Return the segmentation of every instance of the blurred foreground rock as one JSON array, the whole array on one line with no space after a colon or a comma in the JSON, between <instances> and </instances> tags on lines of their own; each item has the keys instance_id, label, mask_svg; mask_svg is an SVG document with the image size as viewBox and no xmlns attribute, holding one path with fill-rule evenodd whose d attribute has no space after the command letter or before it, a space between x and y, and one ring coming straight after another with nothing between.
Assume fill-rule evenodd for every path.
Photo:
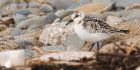
<instances>
[{"instance_id":1,"label":"blurred foreground rock","mask_svg":"<svg viewBox=\"0 0 140 70\"><path fill-rule=\"evenodd\" d=\"M8 68L12 68L14 66L23 66L25 63L25 55L23 54L25 54L24 50L16 50L12 51L4 51L0 53L0 65L5 67Z\"/></svg>"}]
</instances>

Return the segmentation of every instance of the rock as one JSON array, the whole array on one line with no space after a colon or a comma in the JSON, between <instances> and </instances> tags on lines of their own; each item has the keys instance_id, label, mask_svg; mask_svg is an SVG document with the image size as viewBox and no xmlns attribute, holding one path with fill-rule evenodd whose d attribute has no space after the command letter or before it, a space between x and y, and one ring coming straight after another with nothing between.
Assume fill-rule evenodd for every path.
<instances>
[{"instance_id":1,"label":"rock","mask_svg":"<svg viewBox=\"0 0 140 70\"><path fill-rule=\"evenodd\" d=\"M6 38L0 41L0 51L10 50L14 50L19 49L19 45L17 45L15 39L14 38L12 39L10 38L12 37L8 38L6 40Z\"/></svg>"},{"instance_id":2,"label":"rock","mask_svg":"<svg viewBox=\"0 0 140 70\"><path fill-rule=\"evenodd\" d=\"M112 0L105 0L107 1L103 0L92 0L92 2L97 3L101 3L105 5L108 5L112 3Z\"/></svg>"},{"instance_id":3,"label":"rock","mask_svg":"<svg viewBox=\"0 0 140 70\"><path fill-rule=\"evenodd\" d=\"M24 54L27 59L32 58L34 55L33 50L29 49L24 49Z\"/></svg>"},{"instance_id":4,"label":"rock","mask_svg":"<svg viewBox=\"0 0 140 70\"><path fill-rule=\"evenodd\" d=\"M11 32L13 29L14 28L6 28L6 29L0 32L0 37L9 36Z\"/></svg>"},{"instance_id":5,"label":"rock","mask_svg":"<svg viewBox=\"0 0 140 70\"><path fill-rule=\"evenodd\" d=\"M3 24L7 26L8 27L11 25L15 25L15 22L13 18L9 17L4 17L6 18L2 18L0 21L2 22L0 24Z\"/></svg>"},{"instance_id":6,"label":"rock","mask_svg":"<svg viewBox=\"0 0 140 70\"><path fill-rule=\"evenodd\" d=\"M79 0L80 5L87 4L87 3L91 3L93 1L89 0Z\"/></svg>"},{"instance_id":7,"label":"rock","mask_svg":"<svg viewBox=\"0 0 140 70\"><path fill-rule=\"evenodd\" d=\"M18 44L20 48L25 49L29 49L31 47L29 46L34 46L33 43L27 40L22 40L16 43Z\"/></svg>"},{"instance_id":8,"label":"rock","mask_svg":"<svg viewBox=\"0 0 140 70\"><path fill-rule=\"evenodd\" d=\"M89 59L95 59L94 54L95 56L94 52L78 52L73 51L69 52L65 52L53 53L46 54L42 56L35 60L43 61L46 62L46 63L50 61L50 58L55 59L52 61L78 61L84 58ZM79 57L79 55L80 55L80 56Z\"/></svg>"},{"instance_id":9,"label":"rock","mask_svg":"<svg viewBox=\"0 0 140 70\"><path fill-rule=\"evenodd\" d=\"M54 8L58 10L59 9L66 9L70 6L76 4L76 2L72 0L66 1L68 0L58 0L60 1L56 0L47 0L47 2L52 4L52 6L56 7Z\"/></svg>"},{"instance_id":10,"label":"rock","mask_svg":"<svg viewBox=\"0 0 140 70\"><path fill-rule=\"evenodd\" d=\"M64 46L68 47L67 48L67 51L74 51L76 48L76 50L79 49L80 50L83 46L85 43L86 42L82 40L75 34L70 35L67 39L66 37L66 40L64 42Z\"/></svg>"},{"instance_id":11,"label":"rock","mask_svg":"<svg viewBox=\"0 0 140 70\"><path fill-rule=\"evenodd\" d=\"M42 5L38 2L29 2L29 7L32 8L39 8L40 5Z\"/></svg>"},{"instance_id":12,"label":"rock","mask_svg":"<svg viewBox=\"0 0 140 70\"><path fill-rule=\"evenodd\" d=\"M38 25L39 28L45 26L47 24L44 24L45 18L48 16L43 16L41 17L37 17L29 19L26 20L19 23L16 27L17 28L22 29L26 29L32 25ZM47 22L46 21L46 23L47 23Z\"/></svg>"},{"instance_id":13,"label":"rock","mask_svg":"<svg viewBox=\"0 0 140 70\"><path fill-rule=\"evenodd\" d=\"M49 44L54 45L61 45L65 42L64 41L67 37L68 36L73 33L73 25L71 24L67 26L66 25L67 22L55 22L49 25L46 25L40 36L39 41L45 45Z\"/></svg>"},{"instance_id":14,"label":"rock","mask_svg":"<svg viewBox=\"0 0 140 70\"><path fill-rule=\"evenodd\" d=\"M116 42L116 44L113 43L105 45L100 49L100 52L102 52L102 53L115 53L115 50L121 49L120 48L124 49L128 55L129 55L132 51L136 51L136 48L140 48L140 44L139 41L140 41L140 38L139 39L140 35L139 36L135 36L136 37L130 38L131 39L121 40L121 41ZM119 48L119 47L121 47Z\"/></svg>"},{"instance_id":15,"label":"rock","mask_svg":"<svg viewBox=\"0 0 140 70\"><path fill-rule=\"evenodd\" d=\"M23 66L25 63L25 57L24 52L25 54L24 50L15 50L11 51L6 51L0 52L0 65L5 67L8 68L12 68L14 66Z\"/></svg>"},{"instance_id":16,"label":"rock","mask_svg":"<svg viewBox=\"0 0 140 70\"><path fill-rule=\"evenodd\" d=\"M65 51L66 47L65 47L61 45L56 45L58 46L50 46L42 47L43 50L49 52L59 52L62 51L60 52Z\"/></svg>"},{"instance_id":17,"label":"rock","mask_svg":"<svg viewBox=\"0 0 140 70\"><path fill-rule=\"evenodd\" d=\"M140 8L140 4L139 3L135 3L125 8L125 10L138 9Z\"/></svg>"},{"instance_id":18,"label":"rock","mask_svg":"<svg viewBox=\"0 0 140 70\"><path fill-rule=\"evenodd\" d=\"M92 14L87 14L85 15L92 16L93 18L102 19L100 20L105 20L105 18L103 14L99 13L90 13Z\"/></svg>"},{"instance_id":19,"label":"rock","mask_svg":"<svg viewBox=\"0 0 140 70\"><path fill-rule=\"evenodd\" d=\"M85 69L87 70L94 69L94 67L92 67L94 65L91 65L96 63L95 61L96 57L94 56L96 56L94 52L78 52L72 51L70 52L65 52L49 53L44 55L40 57L29 61L29 65L31 65L33 70L35 69L40 70L49 70L47 69L55 70L55 69L59 70L63 69L64 70L70 70L68 69L72 70L76 70L79 69L77 70ZM83 62L84 60L84 64ZM88 67L89 65L90 67Z\"/></svg>"},{"instance_id":20,"label":"rock","mask_svg":"<svg viewBox=\"0 0 140 70\"><path fill-rule=\"evenodd\" d=\"M134 70L140 70L140 66L136 67L136 69Z\"/></svg>"},{"instance_id":21,"label":"rock","mask_svg":"<svg viewBox=\"0 0 140 70\"><path fill-rule=\"evenodd\" d=\"M28 31L32 30L39 29L38 26L39 25L32 25L27 29Z\"/></svg>"},{"instance_id":22,"label":"rock","mask_svg":"<svg viewBox=\"0 0 140 70\"><path fill-rule=\"evenodd\" d=\"M40 10L46 13L51 12L55 11L54 10L54 8L50 5L46 4L42 4L40 7Z\"/></svg>"},{"instance_id":23,"label":"rock","mask_svg":"<svg viewBox=\"0 0 140 70\"><path fill-rule=\"evenodd\" d=\"M2 9L1 14L2 17L7 17L13 13L11 11L6 9Z\"/></svg>"},{"instance_id":24,"label":"rock","mask_svg":"<svg viewBox=\"0 0 140 70\"><path fill-rule=\"evenodd\" d=\"M74 9L79 11L82 12L89 13L98 12L102 11L105 7L106 6L100 3L88 3L90 4L85 4L80 6Z\"/></svg>"},{"instance_id":25,"label":"rock","mask_svg":"<svg viewBox=\"0 0 140 70\"><path fill-rule=\"evenodd\" d=\"M32 14L31 15L35 14L33 15L38 15L43 12L38 8L30 8L28 9L31 13L28 15Z\"/></svg>"},{"instance_id":26,"label":"rock","mask_svg":"<svg viewBox=\"0 0 140 70\"><path fill-rule=\"evenodd\" d=\"M108 16L106 20L107 23L112 26L115 25L116 25L125 21L123 18L115 16Z\"/></svg>"},{"instance_id":27,"label":"rock","mask_svg":"<svg viewBox=\"0 0 140 70\"><path fill-rule=\"evenodd\" d=\"M28 48L34 48L32 47L36 46L40 47L41 45L41 43L39 41L39 37L42 31L41 29L35 29L37 30L26 31L24 35L15 36L14 38L15 38L16 45L18 43L19 46L20 44L22 48L26 47L25 48L27 47ZM23 46L24 47L22 47L22 46Z\"/></svg>"},{"instance_id":28,"label":"rock","mask_svg":"<svg viewBox=\"0 0 140 70\"><path fill-rule=\"evenodd\" d=\"M131 21L137 19L139 20L139 14L140 10L138 9L133 9L129 10L124 10L115 12L115 13L117 16L121 16L125 18L127 21Z\"/></svg>"},{"instance_id":29,"label":"rock","mask_svg":"<svg viewBox=\"0 0 140 70\"><path fill-rule=\"evenodd\" d=\"M127 17L126 15L126 19L129 21L137 19L138 21L140 19L140 15L138 14L140 14L140 10L138 9L135 9L131 10L131 11Z\"/></svg>"},{"instance_id":30,"label":"rock","mask_svg":"<svg viewBox=\"0 0 140 70\"><path fill-rule=\"evenodd\" d=\"M15 21L15 23L16 25L22 21L26 20L27 19L29 18L25 16L20 14L16 14L14 15L13 16L13 17Z\"/></svg>"},{"instance_id":31,"label":"rock","mask_svg":"<svg viewBox=\"0 0 140 70\"><path fill-rule=\"evenodd\" d=\"M31 14L31 11L27 9L19 9L21 10L17 10L13 13L16 14L26 15Z\"/></svg>"},{"instance_id":32,"label":"rock","mask_svg":"<svg viewBox=\"0 0 140 70\"><path fill-rule=\"evenodd\" d=\"M30 18L41 17L39 16L34 14L30 14L26 17Z\"/></svg>"},{"instance_id":33,"label":"rock","mask_svg":"<svg viewBox=\"0 0 140 70\"><path fill-rule=\"evenodd\" d=\"M60 18L62 19L70 15L71 14L75 12L72 10L59 10L54 14L56 15Z\"/></svg>"},{"instance_id":34,"label":"rock","mask_svg":"<svg viewBox=\"0 0 140 70\"><path fill-rule=\"evenodd\" d=\"M0 25L0 32L6 29L8 27L5 25Z\"/></svg>"},{"instance_id":35,"label":"rock","mask_svg":"<svg viewBox=\"0 0 140 70\"><path fill-rule=\"evenodd\" d=\"M23 32L23 30L17 28L13 28L13 29L10 33L11 36L17 36L25 34L25 32Z\"/></svg>"},{"instance_id":36,"label":"rock","mask_svg":"<svg viewBox=\"0 0 140 70\"><path fill-rule=\"evenodd\" d=\"M11 11L14 11L20 9L25 9L27 5L25 2L14 2L9 5L11 6L7 6L11 8Z\"/></svg>"},{"instance_id":37,"label":"rock","mask_svg":"<svg viewBox=\"0 0 140 70\"><path fill-rule=\"evenodd\" d=\"M50 13L50 15L49 13L43 22L49 24L50 24L57 18L58 18L57 14L56 16L55 13Z\"/></svg>"},{"instance_id":38,"label":"rock","mask_svg":"<svg viewBox=\"0 0 140 70\"><path fill-rule=\"evenodd\" d=\"M126 0L122 2L122 0L113 0L113 2L116 2L116 5L119 6L127 7L132 4L135 3L140 3L140 1L138 0Z\"/></svg>"}]
</instances>

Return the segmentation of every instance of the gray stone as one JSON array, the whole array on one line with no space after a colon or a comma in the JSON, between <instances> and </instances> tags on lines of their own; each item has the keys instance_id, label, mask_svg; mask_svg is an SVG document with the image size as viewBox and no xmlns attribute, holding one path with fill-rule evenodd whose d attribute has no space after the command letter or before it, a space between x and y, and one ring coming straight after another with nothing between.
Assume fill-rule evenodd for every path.
<instances>
[{"instance_id":1,"label":"gray stone","mask_svg":"<svg viewBox=\"0 0 140 70\"><path fill-rule=\"evenodd\" d=\"M39 15L31 14L30 14L26 17L30 18L41 17Z\"/></svg>"},{"instance_id":2,"label":"gray stone","mask_svg":"<svg viewBox=\"0 0 140 70\"><path fill-rule=\"evenodd\" d=\"M21 10L17 10L13 13L15 14L19 14L26 15L33 13L29 10L27 9L19 9Z\"/></svg>"},{"instance_id":3,"label":"gray stone","mask_svg":"<svg viewBox=\"0 0 140 70\"><path fill-rule=\"evenodd\" d=\"M10 33L11 36L17 36L25 34L23 31L23 30L17 28L13 28L13 29Z\"/></svg>"},{"instance_id":4,"label":"gray stone","mask_svg":"<svg viewBox=\"0 0 140 70\"><path fill-rule=\"evenodd\" d=\"M117 6L121 6L126 7L134 3L140 3L140 0L112 0L114 3L115 1Z\"/></svg>"},{"instance_id":5,"label":"gray stone","mask_svg":"<svg viewBox=\"0 0 140 70\"><path fill-rule=\"evenodd\" d=\"M69 47L68 45L66 51L80 51L81 48L73 45L69 45Z\"/></svg>"},{"instance_id":6,"label":"gray stone","mask_svg":"<svg viewBox=\"0 0 140 70\"><path fill-rule=\"evenodd\" d=\"M26 58L30 58L33 57L34 53L33 55L33 50L29 49L24 49L25 54L24 52L24 54Z\"/></svg>"},{"instance_id":7,"label":"gray stone","mask_svg":"<svg viewBox=\"0 0 140 70\"><path fill-rule=\"evenodd\" d=\"M41 48L45 51L57 52L55 51L65 51L66 47L65 47L61 45L57 45L55 46L49 46L43 47Z\"/></svg>"},{"instance_id":8,"label":"gray stone","mask_svg":"<svg viewBox=\"0 0 140 70\"><path fill-rule=\"evenodd\" d=\"M25 40L24 40L17 42L17 43L21 49L29 49L30 47L28 46L34 46L32 42Z\"/></svg>"},{"instance_id":9,"label":"gray stone","mask_svg":"<svg viewBox=\"0 0 140 70\"><path fill-rule=\"evenodd\" d=\"M47 0L47 2L52 4L57 10L60 9L66 9L72 5L76 4L77 3L73 0Z\"/></svg>"},{"instance_id":10,"label":"gray stone","mask_svg":"<svg viewBox=\"0 0 140 70\"><path fill-rule=\"evenodd\" d=\"M72 5L67 8L68 9L74 9L80 6L81 5L77 3L77 4Z\"/></svg>"},{"instance_id":11,"label":"gray stone","mask_svg":"<svg viewBox=\"0 0 140 70\"><path fill-rule=\"evenodd\" d=\"M5 25L0 25L0 32L6 29L8 27Z\"/></svg>"},{"instance_id":12,"label":"gray stone","mask_svg":"<svg viewBox=\"0 0 140 70\"><path fill-rule=\"evenodd\" d=\"M54 45L62 45L64 41L69 35L73 33L73 25L72 24L66 25L67 22L55 22L49 25L46 25L43 30L39 38L39 41L45 45L49 44Z\"/></svg>"},{"instance_id":13,"label":"gray stone","mask_svg":"<svg viewBox=\"0 0 140 70\"><path fill-rule=\"evenodd\" d=\"M44 4L40 6L40 10L46 13L51 12L55 11L54 10L54 9L51 5L45 4Z\"/></svg>"},{"instance_id":14,"label":"gray stone","mask_svg":"<svg viewBox=\"0 0 140 70\"><path fill-rule=\"evenodd\" d=\"M39 7L41 4L37 2L30 2L29 5L30 8L39 8Z\"/></svg>"},{"instance_id":15,"label":"gray stone","mask_svg":"<svg viewBox=\"0 0 140 70\"><path fill-rule=\"evenodd\" d=\"M95 18L104 20L105 18L103 14L99 13L91 13L93 14L88 14L86 15L91 16Z\"/></svg>"},{"instance_id":16,"label":"gray stone","mask_svg":"<svg viewBox=\"0 0 140 70\"><path fill-rule=\"evenodd\" d=\"M67 16L73 13L75 11L71 10L59 10L54 14L56 15L60 18L62 18L62 19Z\"/></svg>"},{"instance_id":17,"label":"gray stone","mask_svg":"<svg viewBox=\"0 0 140 70\"><path fill-rule=\"evenodd\" d=\"M26 29L32 25L38 25L38 27L42 27L46 25L46 23L47 23L49 22L45 22L45 20L47 16L43 16L41 17L37 17L29 19L26 20L19 23L16 27L17 28L22 29Z\"/></svg>"},{"instance_id":18,"label":"gray stone","mask_svg":"<svg viewBox=\"0 0 140 70\"><path fill-rule=\"evenodd\" d=\"M43 23L48 24L50 24L57 18L59 17L53 13L49 13L51 14L48 14L46 18L44 19Z\"/></svg>"},{"instance_id":19,"label":"gray stone","mask_svg":"<svg viewBox=\"0 0 140 70\"><path fill-rule=\"evenodd\" d=\"M138 14L140 14L140 10L138 9L132 9L134 10L130 13L128 14L130 15L126 16L126 19L129 21L137 19L138 21L140 19L140 15Z\"/></svg>"},{"instance_id":20,"label":"gray stone","mask_svg":"<svg viewBox=\"0 0 140 70\"><path fill-rule=\"evenodd\" d=\"M0 65L5 67L8 68L12 68L14 66L24 66L25 62L25 57L24 52L25 54L24 50L10 50L6 51L0 52Z\"/></svg>"},{"instance_id":21,"label":"gray stone","mask_svg":"<svg viewBox=\"0 0 140 70\"><path fill-rule=\"evenodd\" d=\"M13 15L13 17L15 21L16 25L22 21L27 19L29 18L25 16L20 14L17 14Z\"/></svg>"},{"instance_id":22,"label":"gray stone","mask_svg":"<svg viewBox=\"0 0 140 70\"><path fill-rule=\"evenodd\" d=\"M91 0L80 0L79 3L80 1L80 5L87 4L87 3L91 3L93 1Z\"/></svg>"},{"instance_id":23,"label":"gray stone","mask_svg":"<svg viewBox=\"0 0 140 70\"><path fill-rule=\"evenodd\" d=\"M29 31L37 29L39 29L38 26L39 25L31 25L27 30Z\"/></svg>"},{"instance_id":24,"label":"gray stone","mask_svg":"<svg viewBox=\"0 0 140 70\"><path fill-rule=\"evenodd\" d=\"M125 21L122 17L112 16L108 16L106 20L107 23L112 26L114 25L114 26L120 23Z\"/></svg>"},{"instance_id":25,"label":"gray stone","mask_svg":"<svg viewBox=\"0 0 140 70\"><path fill-rule=\"evenodd\" d=\"M112 1L113 0L92 0L92 2L96 3L97 2L101 3L105 5L110 5Z\"/></svg>"},{"instance_id":26,"label":"gray stone","mask_svg":"<svg viewBox=\"0 0 140 70\"><path fill-rule=\"evenodd\" d=\"M71 50L71 51L75 49L77 50L78 49L82 48L85 42L79 38L76 34L73 34L66 38L65 42L64 40L64 44L67 48L67 50ZM70 48L69 49L69 47L70 47Z\"/></svg>"}]
</instances>

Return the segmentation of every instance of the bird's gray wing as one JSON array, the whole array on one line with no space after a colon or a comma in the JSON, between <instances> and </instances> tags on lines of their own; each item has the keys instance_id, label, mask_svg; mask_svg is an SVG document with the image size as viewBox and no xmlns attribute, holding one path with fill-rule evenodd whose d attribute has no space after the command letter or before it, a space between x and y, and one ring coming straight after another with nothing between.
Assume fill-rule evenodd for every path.
<instances>
[{"instance_id":1,"label":"bird's gray wing","mask_svg":"<svg viewBox=\"0 0 140 70\"><path fill-rule=\"evenodd\" d=\"M84 18L84 22L83 25L85 28L86 29L90 32L100 32L109 33L113 33L119 30L115 28L110 26L104 21L91 17L88 16Z\"/></svg>"}]
</instances>

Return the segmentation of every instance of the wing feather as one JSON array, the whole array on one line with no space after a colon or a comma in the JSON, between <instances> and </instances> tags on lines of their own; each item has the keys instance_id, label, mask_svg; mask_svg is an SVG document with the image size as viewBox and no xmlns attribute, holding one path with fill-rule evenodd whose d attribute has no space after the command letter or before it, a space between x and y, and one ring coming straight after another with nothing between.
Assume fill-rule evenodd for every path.
<instances>
[{"instance_id":1,"label":"wing feather","mask_svg":"<svg viewBox=\"0 0 140 70\"><path fill-rule=\"evenodd\" d=\"M117 31L119 30L115 28L110 26L111 25L109 25L104 21L94 18L90 16L85 16L83 25L85 28L86 29L90 32L100 32L109 33L113 33Z\"/></svg>"}]
</instances>

